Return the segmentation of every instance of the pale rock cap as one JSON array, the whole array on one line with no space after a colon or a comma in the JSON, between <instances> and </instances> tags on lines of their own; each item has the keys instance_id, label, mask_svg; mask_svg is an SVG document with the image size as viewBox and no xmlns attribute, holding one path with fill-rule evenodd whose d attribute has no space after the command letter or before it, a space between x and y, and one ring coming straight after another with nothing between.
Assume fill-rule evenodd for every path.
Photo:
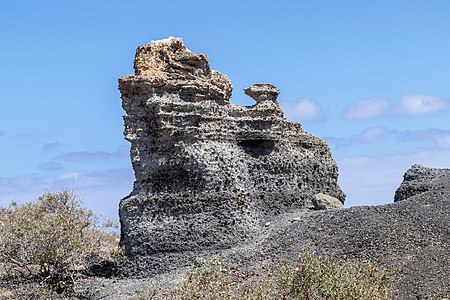
<instances>
[{"instance_id":1,"label":"pale rock cap","mask_svg":"<svg viewBox=\"0 0 450 300\"><path fill-rule=\"evenodd\" d=\"M321 193L316 193L318 194L315 194L313 199L313 203L315 210L322 210L338 208L343 208L343 203L338 199L332 196Z\"/></svg>"},{"instance_id":2,"label":"pale rock cap","mask_svg":"<svg viewBox=\"0 0 450 300\"><path fill-rule=\"evenodd\" d=\"M245 94L249 96L255 100L257 104L264 101L270 101L277 102L277 98L280 93L280 92L274 85L270 84L255 84L251 86L244 89Z\"/></svg>"}]
</instances>

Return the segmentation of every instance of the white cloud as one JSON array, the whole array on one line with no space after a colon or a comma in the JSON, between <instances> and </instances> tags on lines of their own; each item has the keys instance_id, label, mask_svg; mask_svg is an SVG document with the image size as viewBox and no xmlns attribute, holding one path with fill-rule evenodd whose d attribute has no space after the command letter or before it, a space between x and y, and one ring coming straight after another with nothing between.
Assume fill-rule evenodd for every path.
<instances>
[{"instance_id":1,"label":"white cloud","mask_svg":"<svg viewBox=\"0 0 450 300\"><path fill-rule=\"evenodd\" d=\"M89 163L93 162L106 161L112 159L123 157L129 157L129 145L120 145L115 152L109 152L101 151L93 152L87 151L83 151L65 152L61 153L54 158L55 160L73 162L89 162Z\"/></svg>"},{"instance_id":2,"label":"white cloud","mask_svg":"<svg viewBox=\"0 0 450 300\"><path fill-rule=\"evenodd\" d=\"M444 129L434 128L429 128L427 129L412 131L401 132L399 135L399 140L402 141L416 142L417 141L424 141L428 140L433 142L439 148L446 149L450 149L450 129L442 128Z\"/></svg>"},{"instance_id":3,"label":"white cloud","mask_svg":"<svg viewBox=\"0 0 450 300\"><path fill-rule=\"evenodd\" d=\"M356 141L360 143L369 143L377 141L384 137L385 137L391 133L392 133L392 131L385 127L381 126L377 126L375 127L371 127L364 130L362 132L355 136Z\"/></svg>"},{"instance_id":4,"label":"white cloud","mask_svg":"<svg viewBox=\"0 0 450 300\"><path fill-rule=\"evenodd\" d=\"M44 162L42 163L37 167L41 170L46 171L60 171L64 169L64 168L60 163L52 161L48 162Z\"/></svg>"},{"instance_id":5,"label":"white cloud","mask_svg":"<svg viewBox=\"0 0 450 300\"><path fill-rule=\"evenodd\" d=\"M28 189L37 189L41 190L47 186L49 182L34 174L24 175L12 177L0 177L0 196L2 200L8 195L13 192L20 191L25 191ZM25 200L30 200L29 198Z\"/></svg>"},{"instance_id":6,"label":"white cloud","mask_svg":"<svg viewBox=\"0 0 450 300\"><path fill-rule=\"evenodd\" d=\"M326 114L318 103L314 101L307 99L303 99L293 103L284 102L281 105L288 119L296 121L304 122L313 121L322 121L326 119Z\"/></svg>"},{"instance_id":7,"label":"white cloud","mask_svg":"<svg viewBox=\"0 0 450 300\"><path fill-rule=\"evenodd\" d=\"M78 180L78 179L81 175L81 173L73 172L67 172L69 173L65 173L59 176L56 180L60 181L67 180Z\"/></svg>"},{"instance_id":8,"label":"white cloud","mask_svg":"<svg viewBox=\"0 0 450 300\"><path fill-rule=\"evenodd\" d=\"M112 219L117 219L118 202L132 191L134 176L133 172L131 168L125 168L123 169L111 169L83 174L72 176L67 176L67 178L63 180L56 180L52 182L51 190L59 190L63 188L71 189L81 196L85 204L88 208L93 209L96 213Z\"/></svg>"},{"instance_id":9,"label":"white cloud","mask_svg":"<svg viewBox=\"0 0 450 300\"><path fill-rule=\"evenodd\" d=\"M372 119L381 117L386 115L391 107L389 101L383 98L373 98L365 100L359 101L350 105L346 107L342 113L343 118L351 120L356 119Z\"/></svg>"},{"instance_id":10,"label":"white cloud","mask_svg":"<svg viewBox=\"0 0 450 300\"><path fill-rule=\"evenodd\" d=\"M359 133L354 135L350 137L334 137L330 136L326 137L323 137L329 144L336 148L348 147L357 144L366 144L376 142L393 134L396 133L396 130L390 129L383 126L376 126L374 127L370 127L365 129Z\"/></svg>"},{"instance_id":11,"label":"white cloud","mask_svg":"<svg viewBox=\"0 0 450 300\"><path fill-rule=\"evenodd\" d=\"M358 144L366 144L378 142L387 139L389 136L393 138L390 145L392 152L401 149L404 151L409 151L412 149L426 149L443 150L450 149L450 128L430 128L419 130L415 130L401 131L384 127L385 126L377 126L367 128L360 132L350 137L335 137L331 136L323 137L333 149L336 151L342 148L350 148Z\"/></svg>"},{"instance_id":12,"label":"white cloud","mask_svg":"<svg viewBox=\"0 0 450 300\"><path fill-rule=\"evenodd\" d=\"M435 140L439 147L447 149L450 149L450 132L449 134L437 137L436 140Z\"/></svg>"},{"instance_id":13,"label":"white cloud","mask_svg":"<svg viewBox=\"0 0 450 300\"><path fill-rule=\"evenodd\" d=\"M366 100L356 102L346 107L342 113L342 118L350 120L354 120L361 119L359 120L373 119L390 115L393 116L399 115L412 116L417 116L440 112L450 108L450 101L446 98L417 94L409 94L402 97L398 105L394 105L384 98L373 98Z\"/></svg>"},{"instance_id":14,"label":"white cloud","mask_svg":"<svg viewBox=\"0 0 450 300\"><path fill-rule=\"evenodd\" d=\"M61 145L60 143L54 142L53 143L49 143L45 144L42 146L42 150L45 151L51 152L57 150Z\"/></svg>"},{"instance_id":15,"label":"white cloud","mask_svg":"<svg viewBox=\"0 0 450 300\"><path fill-rule=\"evenodd\" d=\"M129 194L132 190L134 177L131 167L122 169L111 169L83 174L78 172L68 172L55 177L47 178L40 177L36 175L26 175L14 177L0 177L0 206L7 206L11 200L17 200L21 203L36 200L39 195L46 191L55 191L63 189L73 190L80 196L85 206L108 218L117 219L117 212L119 200Z\"/></svg>"},{"instance_id":16,"label":"white cloud","mask_svg":"<svg viewBox=\"0 0 450 300\"><path fill-rule=\"evenodd\" d=\"M403 114L409 116L415 116L428 114L437 112L445 110L450 107L450 103L447 99L440 97L436 97L427 95L413 94L409 94L402 97L398 110L400 114Z\"/></svg>"}]
</instances>

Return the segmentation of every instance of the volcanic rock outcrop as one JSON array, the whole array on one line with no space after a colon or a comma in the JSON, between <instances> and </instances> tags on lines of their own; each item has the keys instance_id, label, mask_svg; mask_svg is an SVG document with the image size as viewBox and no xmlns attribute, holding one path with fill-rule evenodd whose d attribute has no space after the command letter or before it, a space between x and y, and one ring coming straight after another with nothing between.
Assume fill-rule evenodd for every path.
<instances>
[{"instance_id":1,"label":"volcanic rock outcrop","mask_svg":"<svg viewBox=\"0 0 450 300\"><path fill-rule=\"evenodd\" d=\"M136 179L132 193L121 201L119 210L121 225L121 242L125 247L127 255L149 255L154 253L226 248L248 239L270 219L283 212L298 208L314 208L313 201L318 193L333 197L343 203L345 196L337 184L338 169L327 145L320 139L305 132L300 124L289 121L285 118L277 100L279 92L275 86L268 84L257 84L245 89L245 93L257 101L255 105L246 107L235 105L230 102L232 87L230 80L224 75L211 69L206 55L194 53L187 49L180 38L169 38L138 47L134 62L135 75L119 78L119 84L125 116L125 137L131 144L131 157Z\"/></svg>"},{"instance_id":2,"label":"volcanic rock outcrop","mask_svg":"<svg viewBox=\"0 0 450 300\"><path fill-rule=\"evenodd\" d=\"M450 189L450 169L429 168L418 164L414 164L404 175L404 180L396 191L394 198L394 202L401 201L428 191L434 191L442 189Z\"/></svg>"}]
</instances>

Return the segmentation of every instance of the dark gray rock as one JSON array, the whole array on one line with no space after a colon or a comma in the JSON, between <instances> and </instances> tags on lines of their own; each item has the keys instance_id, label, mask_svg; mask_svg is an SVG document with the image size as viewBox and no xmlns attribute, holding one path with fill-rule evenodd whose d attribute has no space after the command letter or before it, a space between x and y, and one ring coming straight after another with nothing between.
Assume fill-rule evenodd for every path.
<instances>
[{"instance_id":1,"label":"dark gray rock","mask_svg":"<svg viewBox=\"0 0 450 300\"><path fill-rule=\"evenodd\" d=\"M118 79L125 112L125 138L131 142L131 158L136 179L132 193L120 202L121 240L129 257L133 256L227 248L254 238L255 233L272 217L287 211L299 208L312 208L314 195L321 192L334 197L343 203L345 196L337 184L338 168L325 141L304 132L300 124L289 121L285 118L277 100L278 88L268 84L255 84L244 91L257 102L252 106L246 107L230 104L231 82L225 75L210 69L206 55L194 53L188 50L179 38L170 38L141 46L137 49L134 64L135 74Z\"/></svg>"},{"instance_id":2,"label":"dark gray rock","mask_svg":"<svg viewBox=\"0 0 450 300\"><path fill-rule=\"evenodd\" d=\"M418 164L414 164L409 170L407 170L404 176L404 179L399 188L395 191L394 202L395 202L407 199L413 196L418 195L425 192L433 190L439 190L445 188L450 189L450 169L428 168Z\"/></svg>"}]
</instances>

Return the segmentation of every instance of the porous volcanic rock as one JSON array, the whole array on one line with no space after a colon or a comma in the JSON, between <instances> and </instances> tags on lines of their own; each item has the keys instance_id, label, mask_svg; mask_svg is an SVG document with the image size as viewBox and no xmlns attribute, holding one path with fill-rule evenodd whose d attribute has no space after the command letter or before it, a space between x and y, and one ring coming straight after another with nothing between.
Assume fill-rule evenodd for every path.
<instances>
[{"instance_id":1,"label":"porous volcanic rock","mask_svg":"<svg viewBox=\"0 0 450 300\"><path fill-rule=\"evenodd\" d=\"M419 164L414 164L404 175L404 180L396 191L394 198L394 202L401 201L428 191L438 190L446 188L450 190L450 169L445 169L431 168L425 167Z\"/></svg>"},{"instance_id":2,"label":"porous volcanic rock","mask_svg":"<svg viewBox=\"0 0 450 300\"><path fill-rule=\"evenodd\" d=\"M286 120L277 100L279 90L271 84L255 84L244 91L257 102L252 106L237 106L229 101L232 89L231 81L224 75L211 69L206 55L194 53L187 49L180 38L169 38L138 47L134 62L135 75L119 78L119 85L123 107L126 113L124 136L131 144L131 159L136 178L132 193L121 201L119 210L121 225L121 242L128 256L150 255L160 253L227 248L250 239L270 218L292 209L313 207L312 200L318 192L334 197L343 203L345 196L337 184L338 169L328 147L324 141L305 132L300 124Z\"/></svg>"}]
</instances>

